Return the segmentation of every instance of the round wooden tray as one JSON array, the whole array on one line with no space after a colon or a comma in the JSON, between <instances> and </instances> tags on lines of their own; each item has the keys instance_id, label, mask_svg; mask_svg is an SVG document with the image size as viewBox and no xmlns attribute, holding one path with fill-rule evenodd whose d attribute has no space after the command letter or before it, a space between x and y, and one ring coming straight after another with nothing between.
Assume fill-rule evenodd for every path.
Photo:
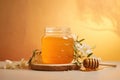
<instances>
[{"instance_id":1,"label":"round wooden tray","mask_svg":"<svg viewBox=\"0 0 120 80\"><path fill-rule=\"evenodd\" d=\"M81 68L75 64L30 64L30 68L34 70L47 71L61 71L74 70L79 70Z\"/></svg>"}]
</instances>

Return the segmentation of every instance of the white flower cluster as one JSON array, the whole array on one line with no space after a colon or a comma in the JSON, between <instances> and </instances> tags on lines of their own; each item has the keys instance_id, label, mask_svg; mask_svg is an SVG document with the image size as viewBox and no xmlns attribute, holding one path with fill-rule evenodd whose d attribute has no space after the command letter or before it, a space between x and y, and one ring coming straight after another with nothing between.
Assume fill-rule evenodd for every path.
<instances>
[{"instance_id":1,"label":"white flower cluster","mask_svg":"<svg viewBox=\"0 0 120 80\"><path fill-rule=\"evenodd\" d=\"M0 69L27 69L28 67L27 61L26 61L23 59L19 60L21 61L14 62L10 60L5 60L5 65L1 66L0 65Z\"/></svg>"},{"instance_id":2,"label":"white flower cluster","mask_svg":"<svg viewBox=\"0 0 120 80\"><path fill-rule=\"evenodd\" d=\"M74 61L76 62L77 60L78 63L82 63L83 59L89 57L93 54L92 48L88 45L84 43L80 43L85 39L78 40L78 36L76 34L72 34L72 36L74 40Z\"/></svg>"},{"instance_id":3,"label":"white flower cluster","mask_svg":"<svg viewBox=\"0 0 120 80\"><path fill-rule=\"evenodd\" d=\"M93 52L91 48L91 47L86 44L85 43L81 44L77 42L75 42L75 46L77 50L81 52L83 55L87 55Z\"/></svg>"}]
</instances>

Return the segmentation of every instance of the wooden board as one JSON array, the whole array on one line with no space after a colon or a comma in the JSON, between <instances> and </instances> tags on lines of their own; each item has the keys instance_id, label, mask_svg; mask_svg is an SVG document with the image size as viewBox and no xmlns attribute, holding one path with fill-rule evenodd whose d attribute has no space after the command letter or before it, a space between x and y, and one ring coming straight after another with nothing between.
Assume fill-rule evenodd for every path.
<instances>
[{"instance_id":1,"label":"wooden board","mask_svg":"<svg viewBox=\"0 0 120 80\"><path fill-rule=\"evenodd\" d=\"M74 70L79 70L81 68L75 64L30 64L30 68L34 70L47 71L61 71Z\"/></svg>"}]
</instances>

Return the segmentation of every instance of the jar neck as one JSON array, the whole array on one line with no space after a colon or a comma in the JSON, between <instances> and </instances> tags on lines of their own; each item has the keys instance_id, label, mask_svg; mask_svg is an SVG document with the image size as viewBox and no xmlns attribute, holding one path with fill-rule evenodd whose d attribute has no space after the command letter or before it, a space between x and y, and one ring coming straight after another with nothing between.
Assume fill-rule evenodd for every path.
<instances>
[{"instance_id":1,"label":"jar neck","mask_svg":"<svg viewBox=\"0 0 120 80\"><path fill-rule=\"evenodd\" d=\"M45 30L45 34L48 35L70 35L71 33L71 32L70 28L66 27L47 27Z\"/></svg>"}]
</instances>

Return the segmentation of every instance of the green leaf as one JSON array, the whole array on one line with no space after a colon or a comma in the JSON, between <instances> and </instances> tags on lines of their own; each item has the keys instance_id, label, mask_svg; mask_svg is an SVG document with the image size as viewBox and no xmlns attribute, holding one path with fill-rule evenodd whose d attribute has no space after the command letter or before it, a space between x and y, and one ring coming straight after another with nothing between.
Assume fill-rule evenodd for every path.
<instances>
[{"instance_id":1,"label":"green leaf","mask_svg":"<svg viewBox=\"0 0 120 80\"><path fill-rule=\"evenodd\" d=\"M29 60L28 59L28 64L31 64L32 58L31 56Z\"/></svg>"},{"instance_id":2,"label":"green leaf","mask_svg":"<svg viewBox=\"0 0 120 80\"><path fill-rule=\"evenodd\" d=\"M74 46L73 45L74 52L77 53L77 48Z\"/></svg>"},{"instance_id":3,"label":"green leaf","mask_svg":"<svg viewBox=\"0 0 120 80\"><path fill-rule=\"evenodd\" d=\"M80 39L82 40L77 40L78 43L79 41L79 43L85 40L86 39Z\"/></svg>"},{"instance_id":4,"label":"green leaf","mask_svg":"<svg viewBox=\"0 0 120 80\"><path fill-rule=\"evenodd\" d=\"M91 53L86 56L89 57L94 53Z\"/></svg>"},{"instance_id":5,"label":"green leaf","mask_svg":"<svg viewBox=\"0 0 120 80\"><path fill-rule=\"evenodd\" d=\"M32 57L30 57L29 61L28 59L28 64L31 64L32 58L35 57L36 54L40 53L41 55L41 51L37 49L36 48L33 52Z\"/></svg>"}]
</instances>

